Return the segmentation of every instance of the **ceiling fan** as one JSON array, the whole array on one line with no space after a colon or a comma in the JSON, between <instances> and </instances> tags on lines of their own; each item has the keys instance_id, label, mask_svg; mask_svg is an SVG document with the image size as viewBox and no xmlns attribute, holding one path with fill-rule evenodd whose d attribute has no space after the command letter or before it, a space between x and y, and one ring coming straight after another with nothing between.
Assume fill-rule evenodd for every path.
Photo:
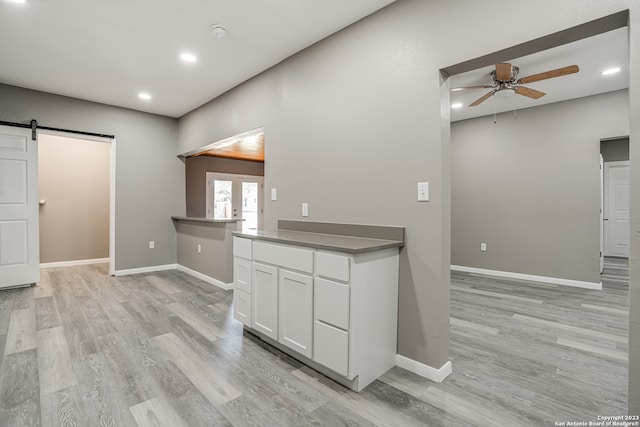
<instances>
[{"instance_id":1,"label":"ceiling fan","mask_svg":"<svg viewBox=\"0 0 640 427\"><path fill-rule=\"evenodd\" d=\"M473 89L484 88L491 89L489 92L470 104L471 107L478 105L495 95L511 95L514 93L534 99L537 99L545 95L545 93L521 85L563 76L579 72L579 66L573 65L528 76L522 78L518 78L519 68L508 63L499 63L495 65L495 70L490 73L493 83L490 85L470 86L451 89L454 90Z\"/></svg>"}]
</instances>

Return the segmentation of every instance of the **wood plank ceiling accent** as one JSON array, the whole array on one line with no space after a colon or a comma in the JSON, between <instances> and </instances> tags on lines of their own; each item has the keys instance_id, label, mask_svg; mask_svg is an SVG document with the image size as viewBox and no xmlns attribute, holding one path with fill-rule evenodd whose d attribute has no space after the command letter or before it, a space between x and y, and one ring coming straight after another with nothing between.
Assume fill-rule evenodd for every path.
<instances>
[{"instance_id":1,"label":"wood plank ceiling accent","mask_svg":"<svg viewBox=\"0 0 640 427\"><path fill-rule=\"evenodd\" d=\"M195 154L194 156L206 155L206 156L227 158L260 162L264 162L264 132L224 143L222 146Z\"/></svg>"}]
</instances>

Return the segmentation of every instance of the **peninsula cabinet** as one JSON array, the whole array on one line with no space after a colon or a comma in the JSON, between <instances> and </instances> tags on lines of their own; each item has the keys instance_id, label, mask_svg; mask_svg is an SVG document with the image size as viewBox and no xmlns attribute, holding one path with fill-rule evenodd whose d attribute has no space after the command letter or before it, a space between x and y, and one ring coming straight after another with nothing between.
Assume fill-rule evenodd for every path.
<instances>
[{"instance_id":1,"label":"peninsula cabinet","mask_svg":"<svg viewBox=\"0 0 640 427\"><path fill-rule=\"evenodd\" d=\"M251 241L246 239L240 239L233 237L233 272L234 284L233 307L234 317L250 328L253 324L252 315L253 311L252 304L253 275L252 268L252 248Z\"/></svg>"},{"instance_id":2,"label":"peninsula cabinet","mask_svg":"<svg viewBox=\"0 0 640 427\"><path fill-rule=\"evenodd\" d=\"M256 330L273 339L278 339L278 268L276 267L254 262L252 268L254 288L253 289L253 320L252 327Z\"/></svg>"},{"instance_id":3,"label":"peninsula cabinet","mask_svg":"<svg viewBox=\"0 0 640 427\"><path fill-rule=\"evenodd\" d=\"M306 238L301 245L286 232L287 239L278 239L270 236L268 240L238 232L234 238L234 317L245 325L246 330L342 384L359 391L395 365L396 358L399 245L355 251L351 248L327 243L327 236L323 235L316 246ZM342 243L344 237L335 240Z\"/></svg>"}]
</instances>

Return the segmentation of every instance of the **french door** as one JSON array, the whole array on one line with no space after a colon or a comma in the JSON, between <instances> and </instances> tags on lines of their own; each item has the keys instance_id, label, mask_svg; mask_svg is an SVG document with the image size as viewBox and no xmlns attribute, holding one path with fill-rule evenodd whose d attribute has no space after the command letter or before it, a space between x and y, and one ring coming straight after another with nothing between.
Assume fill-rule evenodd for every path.
<instances>
[{"instance_id":1,"label":"french door","mask_svg":"<svg viewBox=\"0 0 640 427\"><path fill-rule=\"evenodd\" d=\"M257 176L250 176L207 172L206 217L214 219L241 219L243 232L262 228L263 206L263 177Z\"/></svg>"}]
</instances>

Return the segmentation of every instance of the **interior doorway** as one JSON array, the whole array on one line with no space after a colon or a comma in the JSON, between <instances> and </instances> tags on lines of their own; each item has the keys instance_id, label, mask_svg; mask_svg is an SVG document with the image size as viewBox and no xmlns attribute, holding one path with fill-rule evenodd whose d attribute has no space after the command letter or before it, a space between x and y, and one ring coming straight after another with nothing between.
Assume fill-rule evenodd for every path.
<instances>
[{"instance_id":1,"label":"interior doorway","mask_svg":"<svg viewBox=\"0 0 640 427\"><path fill-rule=\"evenodd\" d=\"M39 132L38 169L39 181L40 267L52 267L109 262L111 274L114 269L114 204L115 200L114 187L114 143L112 139L54 132Z\"/></svg>"}]
</instances>

